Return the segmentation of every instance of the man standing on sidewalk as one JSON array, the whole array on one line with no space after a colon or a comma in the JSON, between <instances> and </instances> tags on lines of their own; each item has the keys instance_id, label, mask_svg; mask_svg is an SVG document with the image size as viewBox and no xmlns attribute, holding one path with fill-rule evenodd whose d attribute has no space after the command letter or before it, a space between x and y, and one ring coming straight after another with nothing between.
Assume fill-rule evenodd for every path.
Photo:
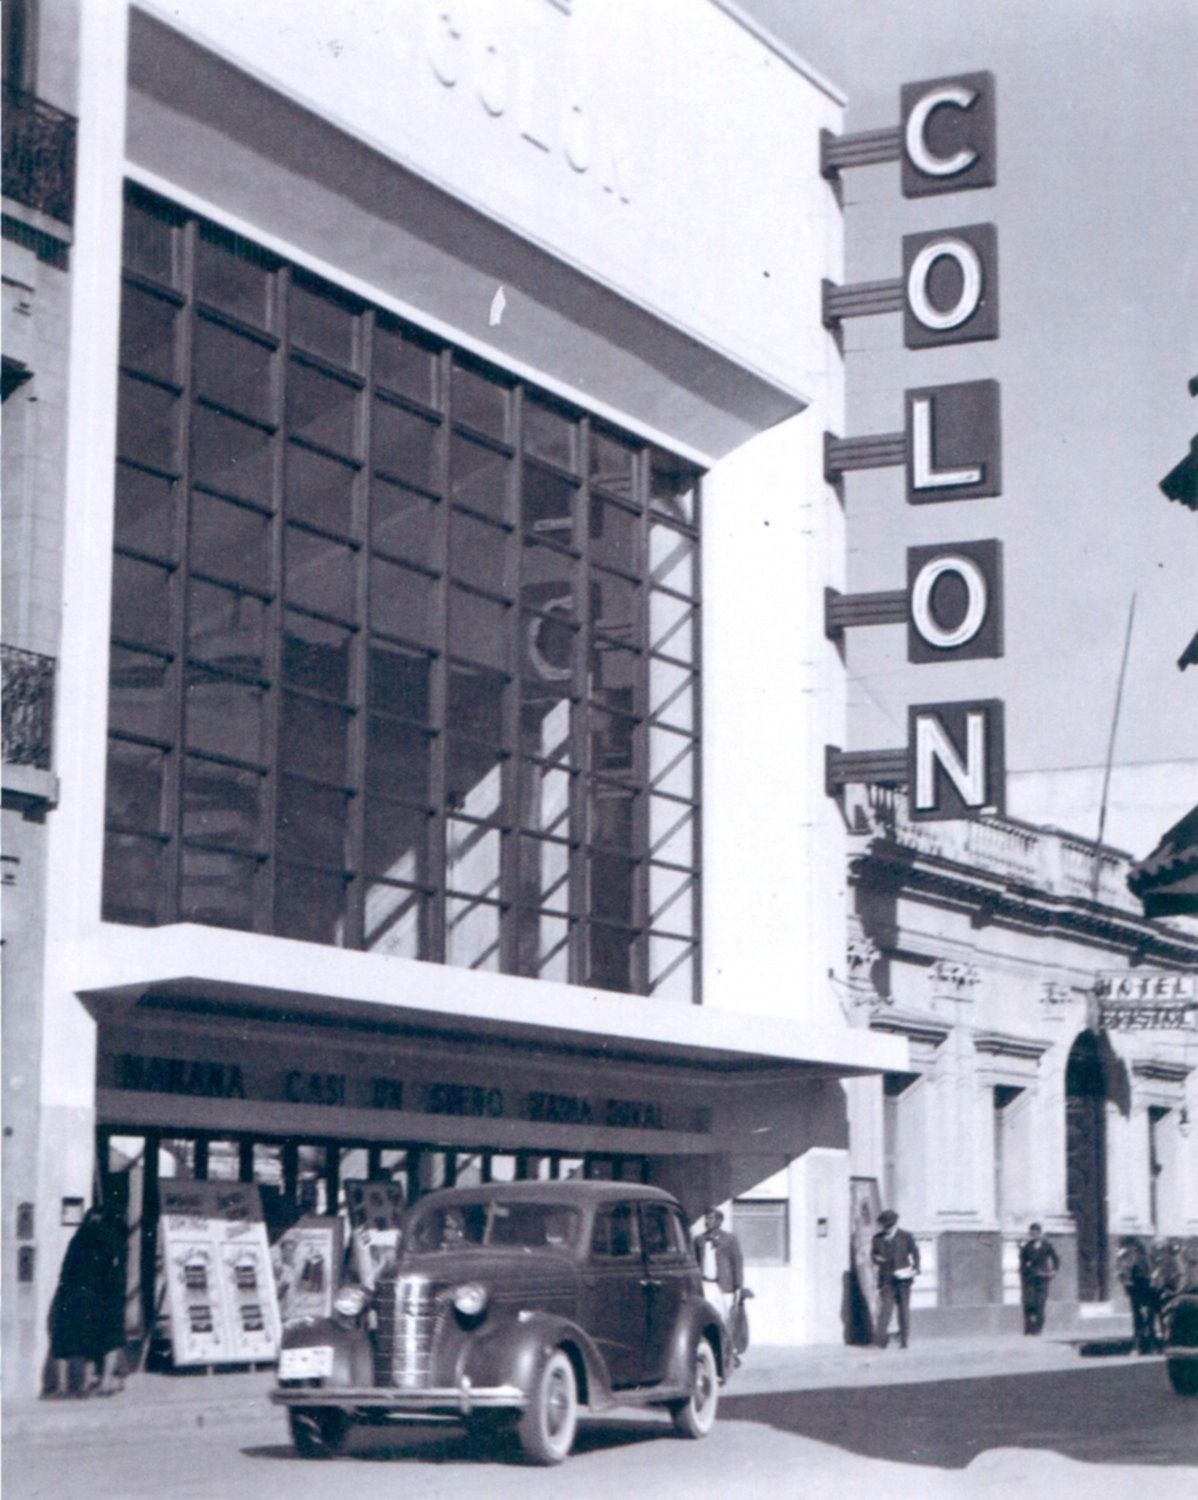
<instances>
[{"instance_id":1,"label":"man standing on sidewalk","mask_svg":"<svg viewBox=\"0 0 1198 1500\"><path fill-rule=\"evenodd\" d=\"M894 1306L898 1306L900 1347L906 1350L909 1341L910 1301L912 1283L920 1268L919 1250L914 1237L907 1231L898 1227L898 1214L889 1208L880 1214L877 1221L881 1227L872 1240L871 1259L877 1270L880 1297L875 1340L880 1348L887 1348L889 1326Z\"/></svg>"},{"instance_id":2,"label":"man standing on sidewalk","mask_svg":"<svg viewBox=\"0 0 1198 1500\"><path fill-rule=\"evenodd\" d=\"M1020 1270L1024 1316L1024 1335L1039 1335L1044 1325L1045 1308L1051 1281L1059 1266L1058 1255L1051 1243L1044 1235L1041 1224L1033 1222L1029 1230L1030 1238L1020 1247Z\"/></svg>"},{"instance_id":3,"label":"man standing on sidewalk","mask_svg":"<svg viewBox=\"0 0 1198 1500\"><path fill-rule=\"evenodd\" d=\"M694 1247L708 1295L720 1307L735 1350L737 1343L737 1317L743 1289L743 1255L737 1236L723 1229L724 1216L720 1210L712 1208L704 1216L704 1231L694 1240ZM738 1353L734 1352L734 1358L739 1363Z\"/></svg>"}]
</instances>

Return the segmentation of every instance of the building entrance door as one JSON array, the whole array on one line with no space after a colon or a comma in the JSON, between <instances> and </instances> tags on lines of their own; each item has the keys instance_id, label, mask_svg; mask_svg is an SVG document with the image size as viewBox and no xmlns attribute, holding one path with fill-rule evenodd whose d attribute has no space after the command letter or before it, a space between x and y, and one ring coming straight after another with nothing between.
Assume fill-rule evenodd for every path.
<instances>
[{"instance_id":1,"label":"building entrance door","mask_svg":"<svg viewBox=\"0 0 1198 1500\"><path fill-rule=\"evenodd\" d=\"M1067 1207L1076 1224L1079 1300L1085 1302L1107 1301L1109 1281L1108 1268L1106 1161L1106 1076L1097 1035L1092 1031L1081 1032L1071 1051L1066 1070L1066 1131Z\"/></svg>"}]
</instances>

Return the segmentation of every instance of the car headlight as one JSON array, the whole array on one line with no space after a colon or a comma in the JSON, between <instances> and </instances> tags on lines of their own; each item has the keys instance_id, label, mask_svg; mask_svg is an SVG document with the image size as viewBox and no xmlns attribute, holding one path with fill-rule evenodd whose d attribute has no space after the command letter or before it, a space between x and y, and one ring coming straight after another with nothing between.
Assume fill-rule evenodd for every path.
<instances>
[{"instance_id":1,"label":"car headlight","mask_svg":"<svg viewBox=\"0 0 1198 1500\"><path fill-rule=\"evenodd\" d=\"M486 1308L488 1300L488 1290L480 1283L466 1283L454 1288L451 1294L451 1300L456 1311L465 1317L478 1318Z\"/></svg>"},{"instance_id":2,"label":"car headlight","mask_svg":"<svg viewBox=\"0 0 1198 1500\"><path fill-rule=\"evenodd\" d=\"M347 1286L340 1291L334 1301L334 1308L337 1313L346 1318L356 1318L365 1306L367 1301L367 1292L360 1286Z\"/></svg>"}]
</instances>

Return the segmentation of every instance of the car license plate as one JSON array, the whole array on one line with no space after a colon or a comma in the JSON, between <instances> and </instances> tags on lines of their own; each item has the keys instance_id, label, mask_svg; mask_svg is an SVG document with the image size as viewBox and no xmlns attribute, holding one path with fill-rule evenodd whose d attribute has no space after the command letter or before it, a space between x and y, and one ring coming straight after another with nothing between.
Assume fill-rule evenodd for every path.
<instances>
[{"instance_id":1,"label":"car license plate","mask_svg":"<svg viewBox=\"0 0 1198 1500\"><path fill-rule=\"evenodd\" d=\"M332 1374L333 1364L333 1350L331 1346L303 1346L284 1349L280 1355L278 1374L279 1380L290 1380L324 1378Z\"/></svg>"}]
</instances>

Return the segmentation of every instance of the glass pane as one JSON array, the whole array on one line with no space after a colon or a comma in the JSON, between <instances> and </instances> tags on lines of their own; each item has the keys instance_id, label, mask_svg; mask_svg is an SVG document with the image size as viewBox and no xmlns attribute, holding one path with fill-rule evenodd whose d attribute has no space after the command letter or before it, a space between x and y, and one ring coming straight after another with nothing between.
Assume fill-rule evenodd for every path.
<instances>
[{"instance_id":1,"label":"glass pane","mask_svg":"<svg viewBox=\"0 0 1198 1500\"><path fill-rule=\"evenodd\" d=\"M352 621L356 615L356 553L348 545L290 526L286 530L284 559L285 565L284 586L287 602Z\"/></svg>"},{"instance_id":2,"label":"glass pane","mask_svg":"<svg viewBox=\"0 0 1198 1500\"><path fill-rule=\"evenodd\" d=\"M274 930L277 935L341 946L346 940L346 885L339 873L308 869L280 864L276 876Z\"/></svg>"},{"instance_id":3,"label":"glass pane","mask_svg":"<svg viewBox=\"0 0 1198 1500\"><path fill-rule=\"evenodd\" d=\"M650 481L650 507L669 518L689 524L694 524L697 489L697 474L680 460L659 450L654 450L651 456Z\"/></svg>"},{"instance_id":4,"label":"glass pane","mask_svg":"<svg viewBox=\"0 0 1198 1500\"><path fill-rule=\"evenodd\" d=\"M267 609L262 600L211 584L193 580L188 586L188 652L195 659L211 666L252 676L263 674Z\"/></svg>"},{"instance_id":5,"label":"glass pane","mask_svg":"<svg viewBox=\"0 0 1198 1500\"><path fill-rule=\"evenodd\" d=\"M682 872L651 864L649 868L649 919L650 925L681 936L694 937L696 933L695 915L696 876L689 872Z\"/></svg>"},{"instance_id":6,"label":"glass pane","mask_svg":"<svg viewBox=\"0 0 1198 1500\"><path fill-rule=\"evenodd\" d=\"M649 989L651 993L662 998L691 1002L695 996L697 951L694 944L683 940L664 937L654 933L649 935Z\"/></svg>"},{"instance_id":7,"label":"glass pane","mask_svg":"<svg viewBox=\"0 0 1198 1500\"><path fill-rule=\"evenodd\" d=\"M506 593L505 580L507 531L454 510L450 518L450 572L457 579L497 593Z\"/></svg>"},{"instance_id":8,"label":"glass pane","mask_svg":"<svg viewBox=\"0 0 1198 1500\"><path fill-rule=\"evenodd\" d=\"M370 564L370 585L369 618L372 629L404 638L419 645L435 646L433 622L434 582L424 574L378 558L372 558Z\"/></svg>"},{"instance_id":9,"label":"glass pane","mask_svg":"<svg viewBox=\"0 0 1198 1500\"><path fill-rule=\"evenodd\" d=\"M693 801L696 795L695 743L686 736L664 729L650 728L648 736L650 771L650 782L654 790Z\"/></svg>"},{"instance_id":10,"label":"glass pane","mask_svg":"<svg viewBox=\"0 0 1198 1500\"><path fill-rule=\"evenodd\" d=\"M179 231L175 216L169 210L160 213L130 198L124 206L123 241L123 260L126 267L168 285L176 286L176 244Z\"/></svg>"},{"instance_id":11,"label":"glass pane","mask_svg":"<svg viewBox=\"0 0 1198 1500\"><path fill-rule=\"evenodd\" d=\"M178 383L178 310L174 304L133 287L125 286L122 292L120 340L120 364L173 383Z\"/></svg>"},{"instance_id":12,"label":"glass pane","mask_svg":"<svg viewBox=\"0 0 1198 1500\"><path fill-rule=\"evenodd\" d=\"M429 405L437 405L437 356L432 350L419 342L404 336L398 327L380 314L376 321L374 337L374 377L377 382Z\"/></svg>"},{"instance_id":13,"label":"glass pane","mask_svg":"<svg viewBox=\"0 0 1198 1500\"><path fill-rule=\"evenodd\" d=\"M573 748L571 736L571 705L568 699L553 700L545 697L538 701L526 702L522 705L520 732L521 755L533 756L565 765L573 763ZM524 689L527 697L529 689L529 680L524 678Z\"/></svg>"},{"instance_id":14,"label":"glass pane","mask_svg":"<svg viewBox=\"0 0 1198 1500\"><path fill-rule=\"evenodd\" d=\"M653 523L649 531L650 570L653 583L691 597L697 593L697 547L694 541L678 530L662 524Z\"/></svg>"},{"instance_id":15,"label":"glass pane","mask_svg":"<svg viewBox=\"0 0 1198 1500\"><path fill-rule=\"evenodd\" d=\"M451 438L450 457L450 475L451 495L456 503L470 508L497 521L507 520L510 513L508 493L512 463L508 457L484 445L456 434Z\"/></svg>"},{"instance_id":16,"label":"glass pane","mask_svg":"<svg viewBox=\"0 0 1198 1500\"><path fill-rule=\"evenodd\" d=\"M439 490L437 469L439 427L434 421L383 400L375 400L373 418L374 424L372 448L374 467L396 478L429 490Z\"/></svg>"},{"instance_id":17,"label":"glass pane","mask_svg":"<svg viewBox=\"0 0 1198 1500\"><path fill-rule=\"evenodd\" d=\"M649 824L650 852L653 858L669 863L692 867L696 864L695 832L697 819L691 805L652 795L649 800Z\"/></svg>"},{"instance_id":18,"label":"glass pane","mask_svg":"<svg viewBox=\"0 0 1198 1500\"><path fill-rule=\"evenodd\" d=\"M590 577L590 593L592 626L596 631L613 637L630 646L639 644L639 629L638 606L640 590L629 581L614 574L592 570Z\"/></svg>"},{"instance_id":19,"label":"glass pane","mask_svg":"<svg viewBox=\"0 0 1198 1500\"><path fill-rule=\"evenodd\" d=\"M114 645L110 651L109 728L169 741L173 734L173 699L169 692L170 664L163 658L133 651Z\"/></svg>"},{"instance_id":20,"label":"glass pane","mask_svg":"<svg viewBox=\"0 0 1198 1500\"><path fill-rule=\"evenodd\" d=\"M627 713L635 713L637 677L640 658L638 653L600 638L593 643L590 655L590 671L587 687L588 695L600 705Z\"/></svg>"},{"instance_id":21,"label":"glass pane","mask_svg":"<svg viewBox=\"0 0 1198 1500\"><path fill-rule=\"evenodd\" d=\"M578 430L577 423L562 413L530 397L525 403L523 411L523 443L525 452L552 462L560 467L575 470L577 466L577 446Z\"/></svg>"},{"instance_id":22,"label":"glass pane","mask_svg":"<svg viewBox=\"0 0 1198 1500\"><path fill-rule=\"evenodd\" d=\"M691 732L697 731L696 713L695 674L687 667L676 665L656 657L650 657L649 664L650 715L656 721Z\"/></svg>"},{"instance_id":23,"label":"glass pane","mask_svg":"<svg viewBox=\"0 0 1198 1500\"><path fill-rule=\"evenodd\" d=\"M560 766L525 763L522 768L522 825L531 830L564 838L569 836L570 791L573 778L569 772Z\"/></svg>"},{"instance_id":24,"label":"glass pane","mask_svg":"<svg viewBox=\"0 0 1198 1500\"><path fill-rule=\"evenodd\" d=\"M588 841L632 851L636 842L635 818L637 803L637 792L620 786L602 782L592 782L588 797Z\"/></svg>"},{"instance_id":25,"label":"glass pane","mask_svg":"<svg viewBox=\"0 0 1198 1500\"><path fill-rule=\"evenodd\" d=\"M357 447L355 428L359 393L355 387L293 359L288 369L286 406L289 436L302 438L308 442L344 455L355 455Z\"/></svg>"},{"instance_id":26,"label":"glass pane","mask_svg":"<svg viewBox=\"0 0 1198 1500\"><path fill-rule=\"evenodd\" d=\"M178 397L170 391L123 374L120 378L117 447L120 456L166 471L177 472L179 464L178 440L181 405Z\"/></svg>"},{"instance_id":27,"label":"glass pane","mask_svg":"<svg viewBox=\"0 0 1198 1500\"><path fill-rule=\"evenodd\" d=\"M507 387L459 364L453 367L451 400L454 420L466 423L479 431L502 440L507 439L511 393Z\"/></svg>"},{"instance_id":28,"label":"glass pane","mask_svg":"<svg viewBox=\"0 0 1198 1500\"><path fill-rule=\"evenodd\" d=\"M498 906L448 896L446 903L446 962L451 965L482 970L497 971L499 967L499 939L500 917Z\"/></svg>"},{"instance_id":29,"label":"glass pane","mask_svg":"<svg viewBox=\"0 0 1198 1500\"><path fill-rule=\"evenodd\" d=\"M202 484L240 498L255 501L266 507L270 507L273 493L273 457L274 439L270 434L237 419L197 406L192 412L192 449L193 477Z\"/></svg>"},{"instance_id":30,"label":"glass pane","mask_svg":"<svg viewBox=\"0 0 1198 1500\"><path fill-rule=\"evenodd\" d=\"M311 783L294 777L282 776L279 783L278 818L278 852L280 856L340 867L344 863L348 813L348 795L340 789Z\"/></svg>"},{"instance_id":31,"label":"glass pane","mask_svg":"<svg viewBox=\"0 0 1198 1500\"><path fill-rule=\"evenodd\" d=\"M431 659L427 654L412 652L374 641L369 646L367 700L370 707L406 718L427 722L429 717L429 686Z\"/></svg>"},{"instance_id":32,"label":"glass pane","mask_svg":"<svg viewBox=\"0 0 1198 1500\"><path fill-rule=\"evenodd\" d=\"M593 915L629 924L633 921L633 905L635 862L617 855L593 852L589 854L590 897L587 910Z\"/></svg>"},{"instance_id":33,"label":"glass pane","mask_svg":"<svg viewBox=\"0 0 1198 1500\"><path fill-rule=\"evenodd\" d=\"M112 634L124 640L167 649L171 643L170 576L166 569L116 553L113 560Z\"/></svg>"},{"instance_id":34,"label":"glass pane","mask_svg":"<svg viewBox=\"0 0 1198 1500\"><path fill-rule=\"evenodd\" d=\"M185 742L189 748L247 761L261 761L263 757L265 691L258 686L212 675L194 668L188 668L185 710Z\"/></svg>"},{"instance_id":35,"label":"glass pane","mask_svg":"<svg viewBox=\"0 0 1198 1500\"><path fill-rule=\"evenodd\" d=\"M115 519L114 545L173 561L177 555L177 539L176 483L118 463L116 473Z\"/></svg>"},{"instance_id":36,"label":"glass pane","mask_svg":"<svg viewBox=\"0 0 1198 1500\"><path fill-rule=\"evenodd\" d=\"M549 538L563 545L570 545L573 539L573 510L577 487L571 482L548 473L531 464L525 464L523 472L522 523L525 530L535 535Z\"/></svg>"},{"instance_id":37,"label":"glass pane","mask_svg":"<svg viewBox=\"0 0 1198 1500\"><path fill-rule=\"evenodd\" d=\"M634 763L635 720L621 715L611 714L595 708L588 708L587 720L590 743L591 769L596 772L619 773L631 773Z\"/></svg>"},{"instance_id":38,"label":"glass pane","mask_svg":"<svg viewBox=\"0 0 1198 1500\"><path fill-rule=\"evenodd\" d=\"M538 911L525 911L521 913L518 935L518 974L561 982L569 982L569 952L570 924L566 917Z\"/></svg>"},{"instance_id":39,"label":"glass pane","mask_svg":"<svg viewBox=\"0 0 1198 1500\"><path fill-rule=\"evenodd\" d=\"M589 543L591 556L597 562L632 573L638 573L642 567L639 540L640 517L622 507L591 497L589 513Z\"/></svg>"},{"instance_id":40,"label":"glass pane","mask_svg":"<svg viewBox=\"0 0 1198 1500\"><path fill-rule=\"evenodd\" d=\"M651 590L649 597L649 639L652 650L689 662L695 658L694 606L657 590Z\"/></svg>"},{"instance_id":41,"label":"glass pane","mask_svg":"<svg viewBox=\"0 0 1198 1500\"><path fill-rule=\"evenodd\" d=\"M446 806L478 818L497 817L502 805L502 755L499 750L470 741L448 737L446 753Z\"/></svg>"},{"instance_id":42,"label":"glass pane","mask_svg":"<svg viewBox=\"0 0 1198 1500\"><path fill-rule=\"evenodd\" d=\"M237 236L224 236L218 231L203 228L197 242L196 287L200 298L250 323L263 327L269 323L270 292L272 259L264 251Z\"/></svg>"},{"instance_id":43,"label":"glass pane","mask_svg":"<svg viewBox=\"0 0 1198 1500\"><path fill-rule=\"evenodd\" d=\"M632 986L632 968L635 940L635 935L622 929L606 927L593 923L589 925L588 942L588 965L586 982L598 988L630 992Z\"/></svg>"},{"instance_id":44,"label":"glass pane","mask_svg":"<svg viewBox=\"0 0 1198 1500\"><path fill-rule=\"evenodd\" d=\"M569 905L569 845L557 841L524 836L519 839L519 884L521 905L565 912Z\"/></svg>"},{"instance_id":45,"label":"glass pane","mask_svg":"<svg viewBox=\"0 0 1198 1500\"><path fill-rule=\"evenodd\" d=\"M438 513L437 502L382 479L374 478L371 488L371 542L373 547L408 562L431 568L437 567L439 551L436 530Z\"/></svg>"},{"instance_id":46,"label":"glass pane","mask_svg":"<svg viewBox=\"0 0 1198 1500\"><path fill-rule=\"evenodd\" d=\"M419 958L425 955L426 898L422 892L377 882L368 883L365 899L365 932L364 945L367 951L399 957Z\"/></svg>"},{"instance_id":47,"label":"glass pane","mask_svg":"<svg viewBox=\"0 0 1198 1500\"><path fill-rule=\"evenodd\" d=\"M745 1263L755 1265L785 1265L788 1260L787 1214L789 1205L787 1201L738 1201L734 1204L734 1224L736 1236L741 1242Z\"/></svg>"},{"instance_id":48,"label":"glass pane","mask_svg":"<svg viewBox=\"0 0 1198 1500\"><path fill-rule=\"evenodd\" d=\"M256 420L266 423L275 421L275 403L273 383L274 353L261 344L201 317L197 319L195 327L195 383L198 394Z\"/></svg>"},{"instance_id":49,"label":"glass pane","mask_svg":"<svg viewBox=\"0 0 1198 1500\"><path fill-rule=\"evenodd\" d=\"M447 723L454 731L496 744L502 743L504 738L503 721L504 692L508 680L503 674L485 669L452 664L449 669Z\"/></svg>"},{"instance_id":50,"label":"glass pane","mask_svg":"<svg viewBox=\"0 0 1198 1500\"><path fill-rule=\"evenodd\" d=\"M285 616L282 661L284 679L290 684L344 701L349 695L350 654L353 636L349 630L287 610Z\"/></svg>"},{"instance_id":51,"label":"glass pane","mask_svg":"<svg viewBox=\"0 0 1198 1500\"><path fill-rule=\"evenodd\" d=\"M452 654L502 670L508 669L511 654L509 637L511 610L506 604L469 593L455 587L450 589L449 610L449 648Z\"/></svg>"},{"instance_id":52,"label":"glass pane","mask_svg":"<svg viewBox=\"0 0 1198 1500\"><path fill-rule=\"evenodd\" d=\"M325 529L351 535L355 532L353 507L356 470L345 463L316 453L294 444L289 444L287 450L286 508L289 519L302 520Z\"/></svg>"},{"instance_id":53,"label":"glass pane","mask_svg":"<svg viewBox=\"0 0 1198 1500\"><path fill-rule=\"evenodd\" d=\"M499 893L501 834L498 829L450 818L446 826L446 884L449 889L466 894L497 898Z\"/></svg>"},{"instance_id":54,"label":"glass pane","mask_svg":"<svg viewBox=\"0 0 1198 1500\"><path fill-rule=\"evenodd\" d=\"M426 811L415 809L378 797L372 797L367 806L365 822L365 864L368 871L395 881L422 883L426 880L427 849L429 817Z\"/></svg>"},{"instance_id":55,"label":"glass pane","mask_svg":"<svg viewBox=\"0 0 1198 1500\"><path fill-rule=\"evenodd\" d=\"M140 925L156 925L165 919L164 902L164 847L161 841L129 835L108 833L105 838L102 913L104 920Z\"/></svg>"},{"instance_id":56,"label":"glass pane","mask_svg":"<svg viewBox=\"0 0 1198 1500\"><path fill-rule=\"evenodd\" d=\"M589 470L592 484L601 486L609 493L627 499L633 498L633 480L636 449L622 441L600 430L592 428L590 439L590 455Z\"/></svg>"},{"instance_id":57,"label":"glass pane","mask_svg":"<svg viewBox=\"0 0 1198 1500\"><path fill-rule=\"evenodd\" d=\"M284 768L331 782L344 782L347 775L347 741L350 716L348 712L331 704L289 693L284 693L281 732L281 763Z\"/></svg>"},{"instance_id":58,"label":"glass pane","mask_svg":"<svg viewBox=\"0 0 1198 1500\"><path fill-rule=\"evenodd\" d=\"M161 832L162 816L162 796L166 765L165 755L158 750L117 740L109 740L106 797L106 817L109 823L149 832Z\"/></svg>"},{"instance_id":59,"label":"glass pane","mask_svg":"<svg viewBox=\"0 0 1198 1500\"><path fill-rule=\"evenodd\" d=\"M190 565L192 570L263 591L269 589L269 569L270 518L260 512L195 491L192 498L192 526L190 548Z\"/></svg>"},{"instance_id":60,"label":"glass pane","mask_svg":"<svg viewBox=\"0 0 1198 1500\"><path fill-rule=\"evenodd\" d=\"M308 284L297 275L292 281L288 293L288 328L292 343L339 365L357 367L355 333L357 320L355 306L330 288Z\"/></svg>"},{"instance_id":61,"label":"glass pane","mask_svg":"<svg viewBox=\"0 0 1198 1500\"><path fill-rule=\"evenodd\" d=\"M369 723L367 758L367 791L416 802L426 802L428 794L431 739L425 732L371 716Z\"/></svg>"},{"instance_id":62,"label":"glass pane","mask_svg":"<svg viewBox=\"0 0 1198 1500\"><path fill-rule=\"evenodd\" d=\"M182 824L184 834L195 839L237 848L254 849L259 845L260 796L263 783L261 775L189 756L184 767L182 794Z\"/></svg>"},{"instance_id":63,"label":"glass pane","mask_svg":"<svg viewBox=\"0 0 1198 1500\"><path fill-rule=\"evenodd\" d=\"M251 858L215 851L184 848L182 853L180 883L180 916L181 920L251 931L254 925L253 902L257 862Z\"/></svg>"}]
</instances>

